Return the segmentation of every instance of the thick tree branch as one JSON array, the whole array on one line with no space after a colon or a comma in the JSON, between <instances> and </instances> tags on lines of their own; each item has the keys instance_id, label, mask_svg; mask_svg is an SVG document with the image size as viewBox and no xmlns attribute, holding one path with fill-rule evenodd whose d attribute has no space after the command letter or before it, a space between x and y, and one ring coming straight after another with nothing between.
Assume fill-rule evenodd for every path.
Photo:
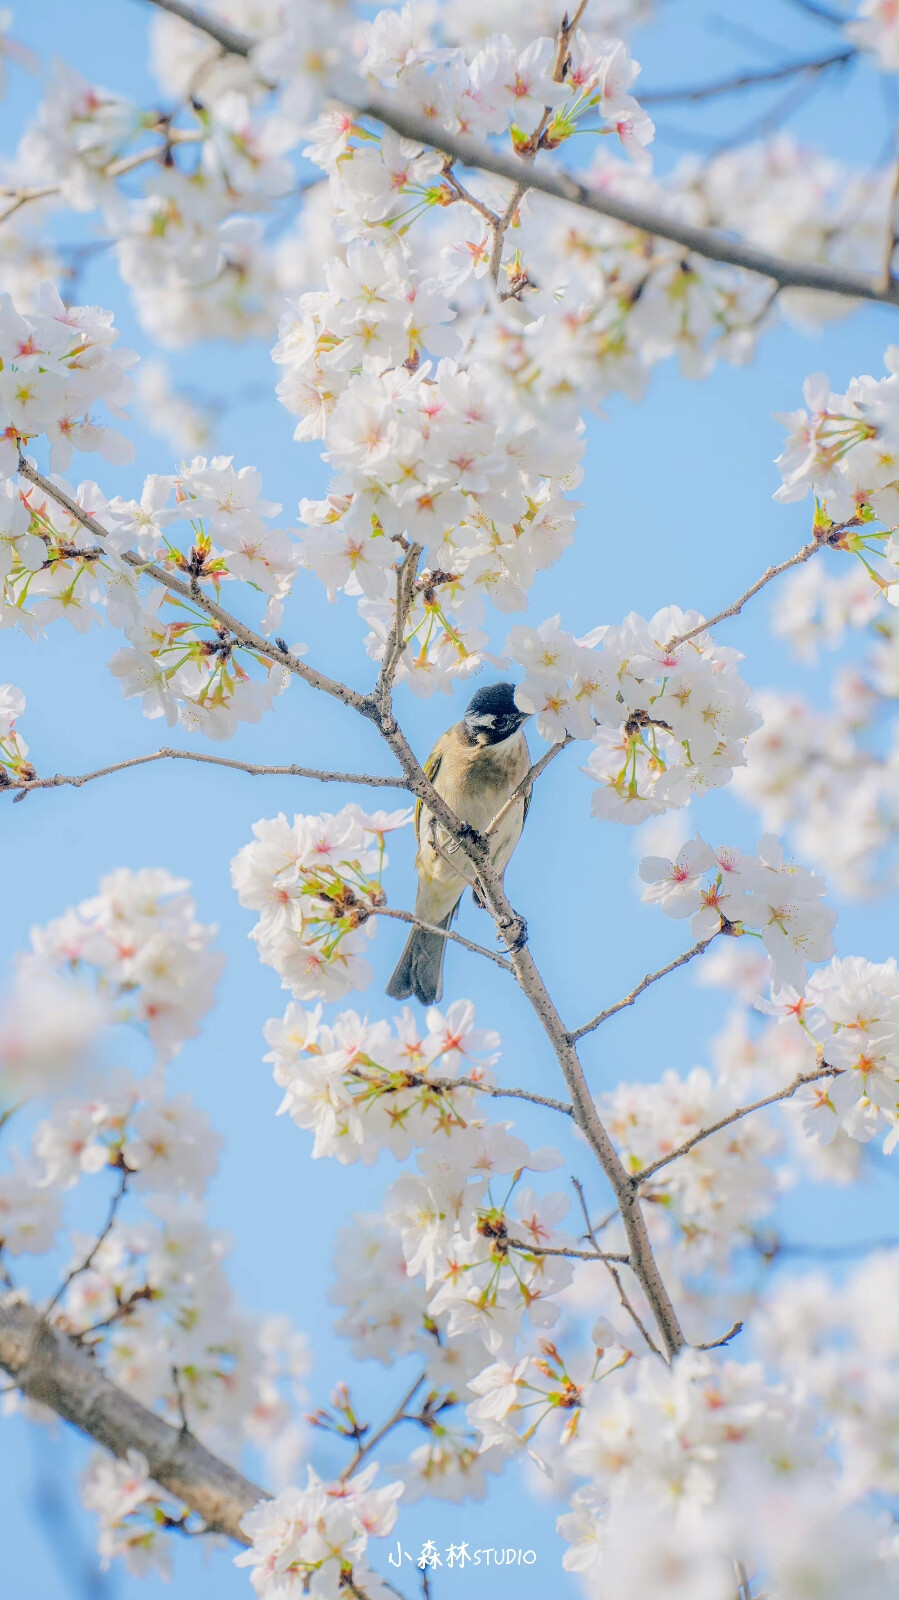
<instances>
[{"instance_id":1,"label":"thick tree branch","mask_svg":"<svg viewBox=\"0 0 899 1600\"><path fill-rule=\"evenodd\" d=\"M208 1528L222 1532L243 1545L250 1543L238 1526L244 1514L268 1494L205 1448L197 1439L171 1426L108 1379L97 1364L68 1337L45 1322L35 1308L12 1293L0 1300L0 1365L25 1395L51 1409L119 1458L133 1448L146 1456L151 1477L202 1517Z\"/></svg>"},{"instance_id":2,"label":"thick tree branch","mask_svg":"<svg viewBox=\"0 0 899 1600\"><path fill-rule=\"evenodd\" d=\"M433 148L468 167L476 169L621 222L638 231L673 242L698 255L770 278L782 288L800 288L893 305L899 304L899 283L884 284L871 276L847 273L809 263L789 261L715 231L688 224L664 213L621 199L603 190L593 189L565 171L537 169L516 155L506 155L478 140L448 133L426 118L367 92L361 80L357 91L344 81L334 88L335 97L360 115L370 117L404 137ZM227 52L249 57L255 41L226 27L182 0L147 0L214 38Z\"/></svg>"},{"instance_id":3,"label":"thick tree branch","mask_svg":"<svg viewBox=\"0 0 899 1600\"><path fill-rule=\"evenodd\" d=\"M659 1170L690 1152L697 1144L748 1115L758 1110L790 1098L803 1086L821 1079L838 1075L841 1069L829 1066L823 1066L810 1073L799 1074L782 1090L742 1107L738 1107L731 1113L699 1131L674 1149L634 1174L633 1181L635 1185L641 1185Z\"/></svg>"},{"instance_id":4,"label":"thick tree branch","mask_svg":"<svg viewBox=\"0 0 899 1600\"><path fill-rule=\"evenodd\" d=\"M189 761L223 767L241 771L253 776L292 776L320 781L406 789L405 778L314 769L295 765L260 765L198 752L191 752L165 747L157 751L138 756L80 775L59 775L20 781L12 778L6 788L10 793L17 791L19 800L30 791L65 786L80 787L99 778L124 770L163 760Z\"/></svg>"},{"instance_id":5,"label":"thick tree branch","mask_svg":"<svg viewBox=\"0 0 899 1600\"><path fill-rule=\"evenodd\" d=\"M589 1022L581 1026L570 1035L573 1042L578 1040L594 1030L612 1016L635 1003L636 999L648 988L660 979L674 971L705 951L721 931L720 928L705 940L700 940L685 952L661 969L646 975L636 987L624 998L602 1011Z\"/></svg>"}]
</instances>

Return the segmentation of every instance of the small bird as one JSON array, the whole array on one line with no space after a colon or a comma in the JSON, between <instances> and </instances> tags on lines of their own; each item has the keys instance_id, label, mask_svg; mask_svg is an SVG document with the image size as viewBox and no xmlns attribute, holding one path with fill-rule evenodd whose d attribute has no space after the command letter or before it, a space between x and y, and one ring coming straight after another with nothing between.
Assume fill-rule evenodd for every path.
<instances>
[{"instance_id":1,"label":"small bird","mask_svg":"<svg viewBox=\"0 0 899 1600\"><path fill-rule=\"evenodd\" d=\"M436 790L460 819L483 833L530 769L530 755L522 727L528 716L515 705L513 683L497 683L477 690L460 721L449 728L436 743L423 769ZM462 896L471 879L455 866L453 844L435 827L430 810L419 801L415 817L418 887L414 911L416 918L437 928L450 927ZM414 994L423 1005L431 1005L440 1000L446 938L414 927L385 992L398 1000ZM502 874L519 840L530 800L529 789L516 800L490 837L491 861Z\"/></svg>"}]
</instances>

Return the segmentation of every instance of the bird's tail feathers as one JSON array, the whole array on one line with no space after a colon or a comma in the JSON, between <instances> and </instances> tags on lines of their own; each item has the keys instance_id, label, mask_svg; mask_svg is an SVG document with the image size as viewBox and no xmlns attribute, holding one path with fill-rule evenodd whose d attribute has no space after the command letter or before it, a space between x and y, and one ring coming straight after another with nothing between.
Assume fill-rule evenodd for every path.
<instances>
[{"instance_id":1,"label":"bird's tail feathers","mask_svg":"<svg viewBox=\"0 0 899 1600\"><path fill-rule=\"evenodd\" d=\"M447 941L439 933L413 928L385 992L389 997L400 1000L413 995L425 1006L438 1003L442 995L444 955ZM458 907L454 906L444 918L434 921L434 928L448 928L454 919Z\"/></svg>"}]
</instances>

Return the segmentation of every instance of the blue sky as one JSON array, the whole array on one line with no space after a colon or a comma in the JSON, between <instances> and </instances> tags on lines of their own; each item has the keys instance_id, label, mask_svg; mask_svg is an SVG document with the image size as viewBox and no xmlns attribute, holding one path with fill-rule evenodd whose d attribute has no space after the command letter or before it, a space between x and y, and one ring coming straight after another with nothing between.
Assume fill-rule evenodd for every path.
<instances>
[{"instance_id":1,"label":"blue sky","mask_svg":"<svg viewBox=\"0 0 899 1600\"><path fill-rule=\"evenodd\" d=\"M0 813L4 844L0 959L25 946L29 930L92 892L103 873L119 866L162 865L192 880L201 920L217 922L228 965L220 1006L171 1071L172 1085L205 1107L228 1142L210 1197L210 1218L234 1237L233 1278L249 1309L289 1312L310 1333L316 1357L310 1395L319 1404L351 1366L326 1304L333 1233L350 1211L375 1209L393 1170L384 1162L371 1173L308 1160L309 1139L275 1116L278 1094L263 1063L262 1023L286 1003L273 972L260 966L229 882L228 863L260 815L336 808L355 795L306 783L159 764L85 788L38 793ZM753 366L690 385L671 365L658 372L641 407L613 400L603 421L591 417L578 539L560 563L537 580L531 614L537 621L558 611L574 633L672 602L714 612L807 538L809 507L773 504L780 430L770 413L794 408L806 373L825 367L838 389L856 372L881 373L883 348L899 336L897 313L870 307L811 340L783 326L767 338ZM528 916L533 950L564 1016L579 1023L683 948L684 930L638 899L634 835L589 818L590 785L569 750L542 780L508 880L512 898ZM62 1431L57 1442L12 1419L0 1427L0 1516L6 1583L15 1600L157 1600L163 1586L115 1572L100 1584L92 1574L91 1531L70 1486L86 1455L80 1441ZM158 747L162 730L124 701L105 665L116 639L98 630L81 639L58 623L41 644L0 634L0 679L20 684L29 696L23 730L40 771L76 772ZM692 82L830 48L834 34L785 0L755 0L749 33L740 1L667 0L658 25L633 39L646 87ZM726 1003L686 973L671 978L584 1045L584 1061L593 1088L703 1062ZM532 1600L575 1591L561 1583L552 1504L525 1505L515 1472L482 1507L411 1509L399 1524L408 1548L426 1538L535 1546L538 1563L492 1579L489 1600ZM17 33L42 53L48 43L88 77L153 100L144 65L146 13L130 0L37 0L17 17ZM370 729L297 683L260 727L243 727L227 753L251 760L391 770ZM265 494L292 510L300 496L321 494L326 477L314 449L292 443L292 418L272 401L237 404L222 416L215 448L262 468ZM448 995L470 995L484 1024L501 1031L506 1078L556 1094L556 1066L522 997L505 975L457 949L448 953ZM850 161L878 158L890 127L890 100L878 75L866 68L851 81L832 78L790 126ZM841 1241L888 1232L896 1184L880 1167L853 1191L807 1188L783 1202L783 1232L794 1239ZM307 639L314 662L363 686L371 676L353 603L331 608L311 584L287 636ZM719 634L746 653L744 673L754 688L798 684L815 700L827 698L825 676L795 666L766 629L766 597ZM199 347L171 358L176 376L212 396L276 381L264 344L252 347ZM677 106L658 115L678 142L659 142L657 161L667 168L692 127L700 150L767 111L770 96L735 99L694 113ZM247 1596L250 1585L222 1552L209 1558L186 1546L175 1553L178 1583L197 1600ZM884 960L896 946L888 910L839 902L838 949ZM120 470L82 459L80 475L98 474L106 491L133 493L146 472L172 470L168 448L134 422L137 462ZM752 847L758 832L753 815L725 792L693 807L695 825L715 841ZM82 299L114 307L124 343L148 351L109 263L100 257L85 274ZM405 724L421 755L467 697L463 688L453 703L399 697ZM375 984L355 1003L377 1015L392 1015L381 991L401 945L400 931L382 926L374 946ZM34 102L35 84L14 69L2 117L7 151ZM405 1373L358 1372L368 1415L392 1409ZM399 837L388 879L392 904L412 904L412 840ZM473 939L489 938L485 917L468 905L459 927ZM536 1144L551 1136L533 1115L518 1124ZM445 1573L436 1595L463 1594L463 1578ZM343 1459L324 1448L316 1457L322 1471L339 1470ZM107 1199L97 1184L85 1204L101 1219ZM89 224L67 222L64 238L84 237ZM466 1600L488 1600L467 1583Z\"/></svg>"}]
</instances>

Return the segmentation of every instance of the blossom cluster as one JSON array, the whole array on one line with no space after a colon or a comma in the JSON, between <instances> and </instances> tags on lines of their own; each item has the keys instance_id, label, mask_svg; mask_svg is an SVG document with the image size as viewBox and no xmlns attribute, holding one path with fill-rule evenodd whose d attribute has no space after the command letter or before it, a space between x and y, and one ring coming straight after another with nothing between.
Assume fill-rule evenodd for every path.
<instances>
[{"instance_id":1,"label":"blossom cluster","mask_svg":"<svg viewBox=\"0 0 899 1600\"><path fill-rule=\"evenodd\" d=\"M483 1116L477 1085L490 1086L489 1067L497 1058L498 1036L475 1028L474 1007L459 1001L444 1015L432 1007L422 1033L408 1008L391 1029L386 1022L371 1023L352 1012L342 1013L331 1027L321 1024L321 1008L310 1014L291 1004L284 1018L266 1025L275 1079L285 1092L281 1107L301 1127L314 1132L313 1156L334 1156L342 1163L373 1163L384 1149L403 1161L416 1149L418 1172L406 1171L390 1186L384 1201L384 1218L398 1233L409 1276L423 1276L429 1317L439 1325L443 1316L448 1339L477 1334L491 1352L512 1347L523 1312L538 1326L550 1326L559 1312L548 1297L570 1280L570 1263L533 1254L530 1247L567 1242L555 1226L568 1209L567 1197L551 1195L538 1200L533 1191L517 1189L522 1172L551 1170L561 1159L552 1148L531 1151L506 1123L491 1123ZM345 1291L340 1291L355 1335L379 1351L383 1328L358 1306L350 1313ZM511 1174L512 1182L500 1203L491 1192L490 1179ZM419 1305L413 1300L407 1339L419 1333ZM397 1309L391 1311L396 1335Z\"/></svg>"},{"instance_id":2,"label":"blossom cluster","mask_svg":"<svg viewBox=\"0 0 899 1600\"><path fill-rule=\"evenodd\" d=\"M351 245L342 275L343 336L329 330L326 341L304 310L284 316L275 358L288 368L278 392L288 408L306 413L297 435L321 430L335 477L325 500L300 502L303 558L333 596L339 589L362 596L359 612L372 626L369 653L380 660L395 619L392 569L410 543L422 546L425 563L405 622L404 649L397 676L422 695L449 688L452 677L468 675L481 664L488 636L481 629L485 599L502 611L521 610L537 572L553 563L572 539L575 505L564 494L579 481L582 445L577 428L567 440L520 416L506 417L483 369L448 359L419 364L420 340L439 350L446 347L446 329L426 327L434 296L399 280L377 245Z\"/></svg>"},{"instance_id":3,"label":"blossom cluster","mask_svg":"<svg viewBox=\"0 0 899 1600\"><path fill-rule=\"evenodd\" d=\"M772 1162L782 1143L772 1123L759 1114L739 1120L698 1142L686 1154L664 1165L640 1184L655 1239L677 1247L680 1273L696 1274L711 1262L722 1265L752 1237L777 1200L777 1178ZM657 1083L623 1083L600 1099L600 1113L629 1171L637 1175L703 1130L727 1118L733 1109L733 1088L704 1068L696 1067L683 1077L669 1069Z\"/></svg>"},{"instance_id":4,"label":"blossom cluster","mask_svg":"<svg viewBox=\"0 0 899 1600\"><path fill-rule=\"evenodd\" d=\"M244 846L232 860L232 880L241 904L261 914L249 937L255 940L262 961L276 969L283 983L299 999L340 998L350 990L367 987L373 972L361 954L374 928L369 918L386 902L380 878L387 863L385 835L411 821L411 809L369 814L353 803L335 815L296 816L291 824L284 815L254 824L255 842Z\"/></svg>"},{"instance_id":5,"label":"blossom cluster","mask_svg":"<svg viewBox=\"0 0 899 1600\"><path fill-rule=\"evenodd\" d=\"M26 780L32 776L33 769L28 761L28 747L15 725L25 708L26 698L21 688L11 684L0 684L0 787L6 787L13 779Z\"/></svg>"},{"instance_id":6,"label":"blossom cluster","mask_svg":"<svg viewBox=\"0 0 899 1600\"><path fill-rule=\"evenodd\" d=\"M111 313L92 307L66 306L51 282L41 285L35 310L28 314L19 313L7 292L0 297L0 479L16 475L19 457L34 438L46 435L50 442L51 467L56 471L67 470L74 450L101 452L108 461L130 461L134 446L119 433L93 418L91 410L101 399L112 414L121 418L133 388L126 371L137 359L135 352L112 348L118 336Z\"/></svg>"},{"instance_id":7,"label":"blossom cluster","mask_svg":"<svg viewBox=\"0 0 899 1600\"><path fill-rule=\"evenodd\" d=\"M834 953L831 933L837 919L836 911L820 904L827 887L822 879L804 867L785 860L779 839L769 834L760 839L755 856L730 847L711 848L698 836L682 848L675 859L648 856L640 862L640 878L648 884L642 899L659 905L669 916L678 919L690 918L691 934L699 942L723 930L741 936L747 931L758 934L770 958L775 987L805 989L807 962L825 960Z\"/></svg>"},{"instance_id":8,"label":"blossom cluster","mask_svg":"<svg viewBox=\"0 0 899 1600\"><path fill-rule=\"evenodd\" d=\"M211 948L216 928L198 922L187 880L176 878L165 869L146 868L135 871L121 869L102 878L97 895L86 900L43 927L32 930L31 953L25 960L28 969L73 974L92 973L99 993L107 999L116 1020L132 1022L144 1031L160 1063L176 1055L186 1040L195 1037L213 1003L215 986L222 970L223 958Z\"/></svg>"},{"instance_id":9,"label":"blossom cluster","mask_svg":"<svg viewBox=\"0 0 899 1600\"><path fill-rule=\"evenodd\" d=\"M899 822L896 801L896 740L899 731L891 726L884 744L875 738L884 713L888 713L891 696L881 696L867 677L850 668L836 676L833 705L823 710L808 703L801 694L765 690L755 695L763 726L746 743L746 766L735 773L735 793L758 811L763 827L781 832L790 827L801 856L826 869L837 890L852 897L871 897L895 877L895 847Z\"/></svg>"},{"instance_id":10,"label":"blossom cluster","mask_svg":"<svg viewBox=\"0 0 899 1600\"><path fill-rule=\"evenodd\" d=\"M734 649L718 646L703 629L700 614L666 606L648 621L632 612L621 625L600 627L580 640L563 631L556 616L536 628L522 625L510 631L506 653L525 668L526 677L515 692L520 708L536 716L537 731L550 742L569 737L592 740L593 746L585 771L599 782L592 796L592 811L600 819L637 825L651 815L687 805L693 795L726 784L744 759L745 740L759 725L759 718L748 703L749 691L735 667L741 656Z\"/></svg>"},{"instance_id":11,"label":"blossom cluster","mask_svg":"<svg viewBox=\"0 0 899 1600\"><path fill-rule=\"evenodd\" d=\"M330 1025L323 1024L321 1004L311 1013L292 1002L282 1019L270 1019L265 1028L275 1082L285 1091L280 1111L289 1113L296 1125L314 1133L314 1157L335 1157L342 1164L373 1163L385 1148L401 1161L438 1132L449 1138L477 1119L477 1090L469 1084L453 1085L456 1077L490 1085L490 1068L498 1058L499 1035L474 1027L474 1008L469 1001L457 1001L443 1014L435 1008L428 1009L423 1030L407 1007L391 1028L387 1021L370 1022L353 1012L342 1012Z\"/></svg>"},{"instance_id":12,"label":"blossom cluster","mask_svg":"<svg viewBox=\"0 0 899 1600\"><path fill-rule=\"evenodd\" d=\"M878 521L889 531L899 524L899 346L890 346L884 357L889 376L883 380L864 375L853 379L845 394L834 393L825 374L816 374L805 381L804 392L807 408L780 417L789 432L784 450L778 460L783 482L774 499L790 503L812 492L817 503L816 532L856 554L889 604L899 604L899 539L894 531L886 533L869 525Z\"/></svg>"},{"instance_id":13,"label":"blossom cluster","mask_svg":"<svg viewBox=\"0 0 899 1600\"><path fill-rule=\"evenodd\" d=\"M78 1340L126 1392L229 1455L246 1442L274 1455L289 1470L303 1439L294 1411L308 1363L306 1343L283 1318L253 1318L239 1304L225 1270L229 1241L206 1222L201 1200L216 1167L222 1141L187 1095L167 1092L165 1064L197 1030L211 1002L221 960L210 947L214 930L198 922L186 883L161 870L115 872L102 881L99 893L32 934L32 951L20 960L10 1004L0 1019L4 1122L22 1116L21 1099L44 1099L24 1156L14 1148L0 1176L0 1247L9 1258L49 1254L68 1220L66 1195L84 1181L98 1189L104 1176L115 1185L105 1224L95 1238L83 1231L83 1201L79 1205L79 1225L67 1235L60 1288L44 1309L54 1324ZM165 1530L188 1517L147 1481L146 1464L134 1460L117 1467L105 1461L91 1469L86 1500L101 1516L101 1555L123 1555L135 1572L166 1563ZM148 1036L155 1064L142 1076L104 1059L123 1039L122 1022ZM29 1404L7 1395L6 1408Z\"/></svg>"},{"instance_id":14,"label":"blossom cluster","mask_svg":"<svg viewBox=\"0 0 899 1600\"><path fill-rule=\"evenodd\" d=\"M822 1270L779 1279L768 1290L759 1309L758 1338L765 1359L776 1371L801 1384L809 1397L826 1408L835 1429L846 1493L853 1497L872 1493L888 1497L895 1495L899 1482L899 1457L896 1446L899 1405L899 1360L888 1312L899 1286L899 1255L886 1248L855 1264L839 1287Z\"/></svg>"},{"instance_id":15,"label":"blossom cluster","mask_svg":"<svg viewBox=\"0 0 899 1600\"><path fill-rule=\"evenodd\" d=\"M345 1481L323 1482L310 1466L305 1490L290 1487L272 1500L263 1501L243 1517L241 1526L251 1541L251 1547L235 1558L235 1565L249 1567L253 1588L259 1598L310 1595L315 1600L331 1600L341 1587L377 1600L387 1600L392 1591L369 1566L365 1553L370 1538L386 1538L396 1522L398 1500L404 1490L401 1481L374 1487L377 1466L371 1466Z\"/></svg>"},{"instance_id":16,"label":"blossom cluster","mask_svg":"<svg viewBox=\"0 0 899 1600\"><path fill-rule=\"evenodd\" d=\"M218 739L231 737L239 721L258 722L285 686L286 670L239 641L198 606L178 601L176 620L166 620L162 608L169 595L159 577L143 579L138 558L175 575L199 598L206 583L218 594L224 580L241 580L269 598L260 624L268 632L277 627L299 563L299 549L286 532L267 525L281 508L259 498L261 479L254 467L234 468L231 457L196 458L176 475L153 474L146 478L139 500L109 499L89 480L75 488L57 477L59 488L90 520L89 526L51 494L7 480L0 488L0 626L18 627L32 635L62 617L80 633L104 621L124 632L129 644L115 653L109 664L126 697L140 697L145 715ZM251 665L262 667L263 677L251 676ZM306 646L295 643L291 654L302 655Z\"/></svg>"},{"instance_id":17,"label":"blossom cluster","mask_svg":"<svg viewBox=\"0 0 899 1600\"><path fill-rule=\"evenodd\" d=\"M767 1384L760 1365L743 1365L690 1351L681 1354L671 1368L652 1362L631 1363L616 1384L594 1387L569 1454L572 1469L590 1478L573 1496L573 1509L560 1517L557 1528L570 1545L563 1564L582 1578L588 1594L614 1595L624 1600L659 1594L726 1600L733 1596L735 1558L751 1580L763 1570L767 1592L784 1597L804 1592L835 1600L848 1586L874 1600L886 1600L895 1582L895 1556L883 1551L876 1516L845 1500L829 1470L809 1412L794 1388Z\"/></svg>"},{"instance_id":18,"label":"blossom cluster","mask_svg":"<svg viewBox=\"0 0 899 1600\"><path fill-rule=\"evenodd\" d=\"M132 1449L120 1460L103 1453L94 1454L82 1484L82 1499L86 1508L96 1514L98 1526L97 1549L103 1571L107 1570L112 1559L121 1557L132 1574L143 1576L155 1570L168 1580L172 1570L170 1545L159 1533L167 1524L187 1527L186 1513L150 1479L147 1459L141 1452Z\"/></svg>"}]
</instances>

